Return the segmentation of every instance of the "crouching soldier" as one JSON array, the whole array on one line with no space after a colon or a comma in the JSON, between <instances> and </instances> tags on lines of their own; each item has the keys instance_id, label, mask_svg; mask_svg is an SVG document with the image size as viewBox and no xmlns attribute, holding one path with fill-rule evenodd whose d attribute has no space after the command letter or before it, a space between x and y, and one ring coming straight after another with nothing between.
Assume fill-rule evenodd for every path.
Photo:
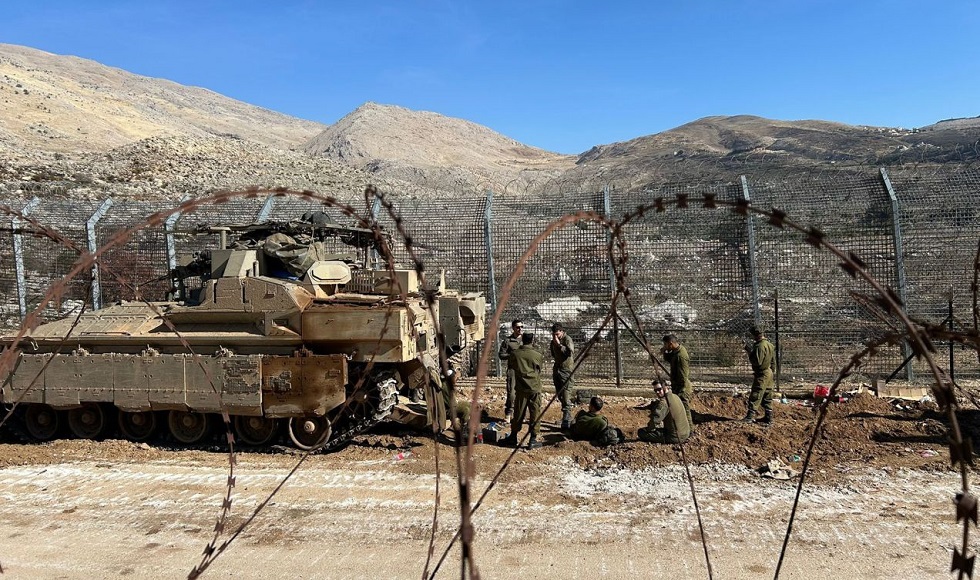
<instances>
[{"instance_id":1,"label":"crouching soldier","mask_svg":"<svg viewBox=\"0 0 980 580\"><path fill-rule=\"evenodd\" d=\"M687 418L687 412L683 403L679 396L669 391L658 381L654 382L655 401L651 410L650 420L646 428L640 428L637 433L640 440L653 443L684 443L690 436L690 424Z\"/></svg>"},{"instance_id":2,"label":"crouching soldier","mask_svg":"<svg viewBox=\"0 0 980 580\"><path fill-rule=\"evenodd\" d=\"M599 396L595 396L590 399L588 410L580 410L576 415L570 429L572 438L576 440L587 440L597 445L604 446L621 442L623 438L620 430L610 425L607 418L599 414L604 405L604 401Z\"/></svg>"}]
</instances>

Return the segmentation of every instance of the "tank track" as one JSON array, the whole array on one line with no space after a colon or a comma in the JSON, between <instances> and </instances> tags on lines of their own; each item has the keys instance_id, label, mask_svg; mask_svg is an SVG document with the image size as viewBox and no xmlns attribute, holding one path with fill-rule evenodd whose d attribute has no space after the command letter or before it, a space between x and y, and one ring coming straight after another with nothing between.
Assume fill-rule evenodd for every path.
<instances>
[{"instance_id":1,"label":"tank track","mask_svg":"<svg viewBox=\"0 0 980 580\"><path fill-rule=\"evenodd\" d=\"M342 420L334 423L334 428L338 430L332 434L331 439L322 447L324 452L336 450L351 442L353 438L369 429L387 418L391 413L393 408L397 402L397 382L395 378L390 376L386 376L377 380L374 388L368 394L374 406L374 411L368 416L359 417L355 414L345 415Z\"/></svg>"}]
</instances>

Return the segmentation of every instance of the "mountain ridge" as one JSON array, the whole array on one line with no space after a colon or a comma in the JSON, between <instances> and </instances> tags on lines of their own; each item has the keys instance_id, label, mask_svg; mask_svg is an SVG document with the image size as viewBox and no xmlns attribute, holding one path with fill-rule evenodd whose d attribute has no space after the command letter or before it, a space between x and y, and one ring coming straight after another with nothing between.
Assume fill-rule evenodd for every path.
<instances>
[{"instance_id":1,"label":"mountain ridge","mask_svg":"<svg viewBox=\"0 0 980 580\"><path fill-rule=\"evenodd\" d=\"M63 191L94 195L110 186L143 195L177 196L187 189L209 190L247 185L250 178L264 185L305 188L328 187L361 187L369 181L415 195L428 195L438 191L527 190L563 183L617 182L635 188L667 181L730 180L738 172L759 171L785 175L863 165L974 163L980 155L980 117L941 120L920 129L857 126L823 120L781 121L752 115L708 116L665 131L610 144L599 144L577 155L565 155L526 145L479 124L430 112L367 101L330 126L308 121L231 99L206 89L133 74L79 57L56 55L26 47L0 43L0 153L0 190L17 196L25 190L24 182L57 182Z\"/></svg>"}]
</instances>

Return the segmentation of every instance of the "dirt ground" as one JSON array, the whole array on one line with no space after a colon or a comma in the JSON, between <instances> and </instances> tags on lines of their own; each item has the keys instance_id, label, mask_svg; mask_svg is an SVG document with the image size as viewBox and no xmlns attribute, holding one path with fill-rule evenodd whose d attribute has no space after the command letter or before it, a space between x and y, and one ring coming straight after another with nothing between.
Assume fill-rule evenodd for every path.
<instances>
[{"instance_id":1,"label":"dirt ground","mask_svg":"<svg viewBox=\"0 0 980 580\"><path fill-rule=\"evenodd\" d=\"M642 399L609 397L603 413L626 433L627 442L607 449L565 439L554 426L561 412L549 408L542 431L545 447L531 452L482 444L474 447L477 497L512 453L513 459L474 516L476 560L483 578L709 577L691 490L677 447L636 442L636 429L646 424L648 412L634 409ZM229 455L219 446L179 450L162 441L147 445L121 441L60 440L45 444L0 443L0 564L10 578L145 577L185 578L211 538L228 479ZM423 572L435 517L435 557L443 552L459 521L453 443L389 424L361 437L339 452L309 457L203 576L247 578L419 578ZM958 474L950 470L944 420L931 405L861 396L834 405L820 434L781 577L893 578L940 577L948 570L951 551L963 532L955 524L951 498L959 488ZM777 404L774 427L742 423L745 398L699 394L693 402L696 434L685 446L715 578L772 578L797 482L761 478L756 469L775 458L798 470L815 421L815 410L801 399ZM272 493L298 461L299 454L277 447L237 454L231 515L220 545ZM459 576L459 550L453 549L438 577ZM980 428L976 411L961 411L960 418L969 434ZM487 401L487 419L501 418L500 397ZM439 513L434 516L436 481L440 492ZM438 452L441 477L436 479L435 458Z\"/></svg>"}]
</instances>

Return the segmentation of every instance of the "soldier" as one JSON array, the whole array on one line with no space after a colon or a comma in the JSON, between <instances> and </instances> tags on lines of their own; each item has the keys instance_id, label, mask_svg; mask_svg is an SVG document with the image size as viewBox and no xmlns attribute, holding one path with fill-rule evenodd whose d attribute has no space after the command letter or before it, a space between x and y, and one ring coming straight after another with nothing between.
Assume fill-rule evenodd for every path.
<instances>
[{"instance_id":1,"label":"soldier","mask_svg":"<svg viewBox=\"0 0 980 580\"><path fill-rule=\"evenodd\" d=\"M571 427L572 438L576 440L592 440L598 438L609 425L607 418L599 414L605 402L598 396L595 396L590 399L588 410L580 410L576 415Z\"/></svg>"},{"instance_id":2,"label":"soldier","mask_svg":"<svg viewBox=\"0 0 980 580\"><path fill-rule=\"evenodd\" d=\"M507 365L506 376L505 421L509 423L512 419L513 415L515 396L515 385L514 370L508 363L511 354L520 348L522 343L521 338L524 326L522 320L514 319L511 325L512 333L501 342L497 357Z\"/></svg>"},{"instance_id":3,"label":"soldier","mask_svg":"<svg viewBox=\"0 0 980 580\"><path fill-rule=\"evenodd\" d=\"M601 397L592 397L589 401L589 411L583 410L575 414L575 421L572 422L572 439L579 441L586 441L597 438L609 425L609 420L599 414L605 404Z\"/></svg>"},{"instance_id":4,"label":"soldier","mask_svg":"<svg viewBox=\"0 0 980 580\"><path fill-rule=\"evenodd\" d=\"M574 363L574 344L559 322L552 325L552 340L550 346L550 352L554 360L553 375L553 380L557 395L561 403L562 413L561 429L566 430L570 427L571 419L571 397L572 375Z\"/></svg>"},{"instance_id":5,"label":"soldier","mask_svg":"<svg viewBox=\"0 0 980 580\"><path fill-rule=\"evenodd\" d=\"M669 392L658 380L654 382L655 401L651 410L650 420L646 428L639 428L638 433L638 438L643 441L654 443L683 443L689 438L691 430L687 417L688 410L686 410L680 397L673 392Z\"/></svg>"},{"instance_id":6,"label":"soldier","mask_svg":"<svg viewBox=\"0 0 980 580\"><path fill-rule=\"evenodd\" d=\"M669 363L670 372L671 390L682 401L686 414L688 425L693 428L693 422L690 407L690 402L693 392L693 388L689 378L690 366L690 357L685 347L679 343L677 337L671 333L662 337L663 347L661 352L665 361Z\"/></svg>"},{"instance_id":7,"label":"soldier","mask_svg":"<svg viewBox=\"0 0 980 580\"><path fill-rule=\"evenodd\" d=\"M457 427L459 420L456 411L455 385L456 381L455 371L451 367L442 371L437 363L427 354L422 357L428 371L428 379L423 387L427 391L426 400L428 404L427 414L430 424L436 426L436 431L442 431L449 427Z\"/></svg>"},{"instance_id":8,"label":"soldier","mask_svg":"<svg viewBox=\"0 0 980 580\"><path fill-rule=\"evenodd\" d=\"M760 328L754 326L750 328L750 333L754 339L754 344L746 346L753 373L753 382L749 399L747 413L743 422L753 422L760 406L764 409L765 413L760 422L769 426L772 422L772 399L774 387L774 380L775 350L774 346L764 335Z\"/></svg>"},{"instance_id":9,"label":"soldier","mask_svg":"<svg viewBox=\"0 0 980 580\"><path fill-rule=\"evenodd\" d=\"M515 371L515 403L514 416L511 422L511 434L501 441L502 445L515 446L518 441L518 436L526 414L529 410L530 438L528 444L528 449L536 449L541 447L541 443L537 440L541 411L541 398L542 384L540 375L543 363L543 356L531 346L534 336L530 333L522 333L522 346L512 353L509 360L509 367Z\"/></svg>"}]
</instances>

